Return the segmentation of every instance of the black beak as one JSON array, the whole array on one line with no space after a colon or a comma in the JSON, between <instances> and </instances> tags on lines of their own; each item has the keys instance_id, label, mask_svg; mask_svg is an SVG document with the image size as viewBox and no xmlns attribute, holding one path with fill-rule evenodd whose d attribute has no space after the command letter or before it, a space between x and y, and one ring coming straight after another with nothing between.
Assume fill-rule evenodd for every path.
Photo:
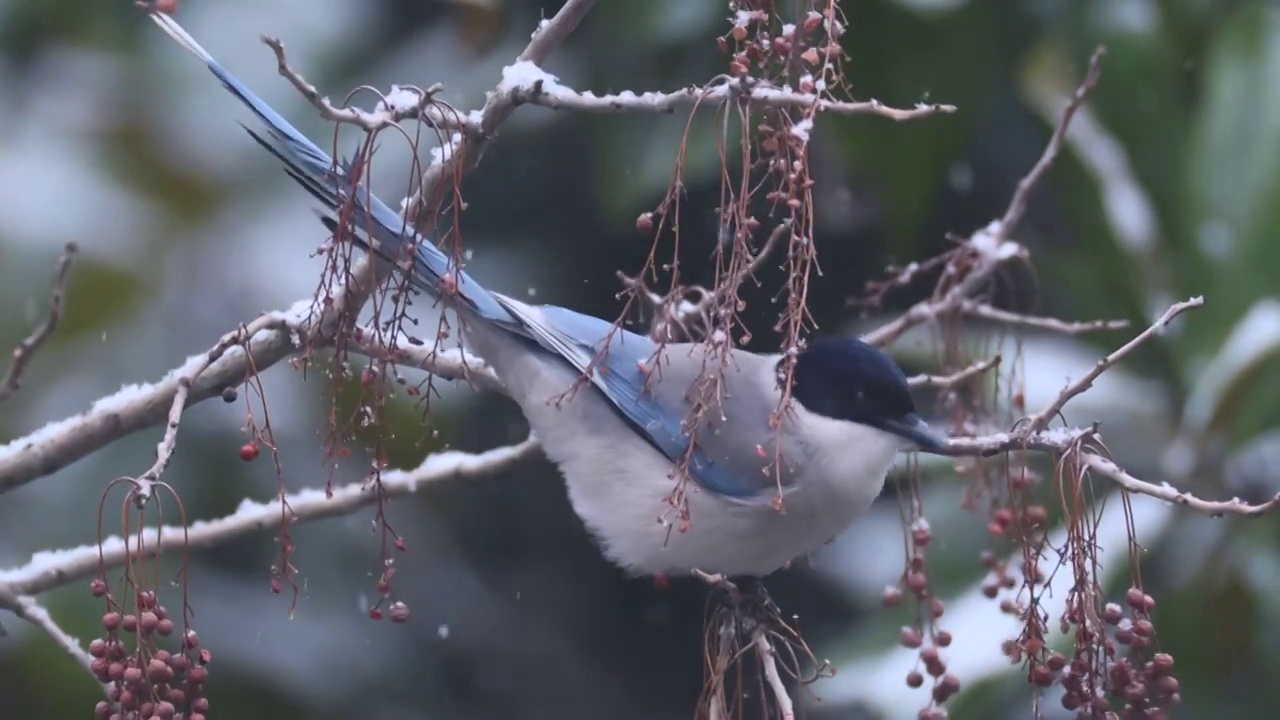
<instances>
[{"instance_id":1,"label":"black beak","mask_svg":"<svg viewBox=\"0 0 1280 720\"><path fill-rule=\"evenodd\" d=\"M901 418L885 421L882 429L910 441L917 446L920 450L937 454L946 454L948 439L932 428L915 413L911 413Z\"/></svg>"}]
</instances>

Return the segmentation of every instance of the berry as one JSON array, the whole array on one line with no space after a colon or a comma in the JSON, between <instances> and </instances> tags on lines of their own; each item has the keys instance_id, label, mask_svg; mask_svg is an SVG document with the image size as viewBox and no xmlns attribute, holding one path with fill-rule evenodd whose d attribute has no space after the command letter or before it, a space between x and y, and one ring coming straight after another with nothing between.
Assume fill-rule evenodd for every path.
<instances>
[{"instance_id":1,"label":"berry","mask_svg":"<svg viewBox=\"0 0 1280 720\"><path fill-rule=\"evenodd\" d=\"M389 611L390 617L393 622L401 623L407 621L410 614L409 607L405 603L397 601L391 604Z\"/></svg>"}]
</instances>

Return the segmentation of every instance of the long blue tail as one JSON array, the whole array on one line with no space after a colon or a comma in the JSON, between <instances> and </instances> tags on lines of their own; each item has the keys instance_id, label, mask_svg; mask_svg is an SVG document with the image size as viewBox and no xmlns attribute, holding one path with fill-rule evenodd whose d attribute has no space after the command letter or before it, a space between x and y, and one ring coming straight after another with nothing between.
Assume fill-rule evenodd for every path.
<instances>
[{"instance_id":1,"label":"long blue tail","mask_svg":"<svg viewBox=\"0 0 1280 720\"><path fill-rule=\"evenodd\" d=\"M281 161L287 174L323 204L322 221L334 233L340 227L339 215L346 220L345 235L360 246L404 268L408 264L413 283L437 299L449 293L483 318L503 324L518 324L514 317L481 285L464 272L429 240L418 235L400 216L349 175L346 168L335 163L321 148L311 141L225 69L171 17L165 13L151 12L151 17L169 36L201 59L226 88L253 111L266 128L265 137L246 126L246 131L263 147Z\"/></svg>"}]
</instances>

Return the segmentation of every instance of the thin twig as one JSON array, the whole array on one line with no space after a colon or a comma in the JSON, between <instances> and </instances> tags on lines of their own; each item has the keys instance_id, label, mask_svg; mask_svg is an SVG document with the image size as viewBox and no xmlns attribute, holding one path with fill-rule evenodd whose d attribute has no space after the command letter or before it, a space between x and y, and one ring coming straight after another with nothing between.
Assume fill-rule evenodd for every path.
<instances>
[{"instance_id":1,"label":"thin twig","mask_svg":"<svg viewBox=\"0 0 1280 720\"><path fill-rule=\"evenodd\" d=\"M1084 80L1079 85L1062 113L1061 120L1056 127L1040 158L1032 169L1018 184L1007 210L1000 222L1002 231L1006 236L1011 233L1024 214L1028 203L1030 194L1049 170L1061 150L1073 116L1093 92L1101 76L1101 62L1106 52L1104 47L1098 46L1094 51L1090 59Z\"/></svg>"},{"instance_id":2,"label":"thin twig","mask_svg":"<svg viewBox=\"0 0 1280 720\"><path fill-rule=\"evenodd\" d=\"M1010 240L1011 232L1025 212L1029 196L1056 159L1076 111L1092 92L1100 77L1103 48L1099 47L1092 56L1086 76L1073 95L1039 160L1020 182L1002 218L992 222L968 238L952 255L943 272L942 282L952 280L957 273L963 273L962 280L941 296L920 302L892 321L864 335L862 339L867 343L878 346L887 345L912 328L956 311L980 289L1003 262L1014 258L1022 259L1028 256L1026 249Z\"/></svg>"},{"instance_id":3,"label":"thin twig","mask_svg":"<svg viewBox=\"0 0 1280 720\"><path fill-rule=\"evenodd\" d=\"M966 300L960 304L960 311L967 315L988 320L1009 326L1020 326L1045 330L1060 334L1073 335L1099 331L1126 329L1131 324L1125 319L1082 321L1064 321L1056 318L1036 316L1016 313L996 308L988 304L971 300Z\"/></svg>"},{"instance_id":4,"label":"thin twig","mask_svg":"<svg viewBox=\"0 0 1280 720\"><path fill-rule=\"evenodd\" d=\"M676 286L664 296L652 291L640 276L630 276L618 271L616 275L625 288L637 298L653 316L648 335L657 342L693 342L705 340L704 336L711 323L710 319L716 308L727 300L725 296L730 289L735 289L761 269L768 258L785 238L790 236L792 223L785 219L774 228L759 251L729 279L719 283L712 290L700 285ZM680 334L672 332L673 328L679 328ZM688 300L690 296L697 297L695 301Z\"/></svg>"},{"instance_id":5,"label":"thin twig","mask_svg":"<svg viewBox=\"0 0 1280 720\"><path fill-rule=\"evenodd\" d=\"M989 359L977 362L967 367L948 375L919 375L908 378L908 384L912 387L925 387L941 389L951 388L979 375L999 366L1002 360L1001 356L997 354Z\"/></svg>"},{"instance_id":6,"label":"thin twig","mask_svg":"<svg viewBox=\"0 0 1280 720\"><path fill-rule=\"evenodd\" d=\"M1028 435L1044 430L1070 400L1092 387L1093 381L1114 364L1130 354L1137 348L1163 331L1170 321L1187 310L1200 307L1205 303L1203 297L1197 296L1170 306L1155 322L1124 345L1097 361L1092 369L1078 381L1067 386L1059 394L1056 399L1028 421L1024 431Z\"/></svg>"},{"instance_id":7,"label":"thin twig","mask_svg":"<svg viewBox=\"0 0 1280 720\"><path fill-rule=\"evenodd\" d=\"M156 448L156 459L150 468L134 480L134 486L131 496L138 507L143 507L151 498L154 485L166 469L176 449L177 435L184 411L196 379L233 347L242 345L255 335L264 330L288 330L288 321L282 316L267 313L251 323L223 336L199 361L188 365L187 369L177 377L177 388L170 403L165 431Z\"/></svg>"},{"instance_id":8,"label":"thin twig","mask_svg":"<svg viewBox=\"0 0 1280 720\"><path fill-rule=\"evenodd\" d=\"M1228 514L1246 517L1257 517L1280 507L1280 493L1261 503L1251 504L1237 497L1226 501L1205 500L1178 489L1166 483L1157 484L1134 477L1111 460L1098 454L1084 452L1079 455L1080 459L1091 469L1105 476L1126 490L1197 510L1215 518Z\"/></svg>"},{"instance_id":9,"label":"thin twig","mask_svg":"<svg viewBox=\"0 0 1280 720\"><path fill-rule=\"evenodd\" d=\"M79 246L74 242L67 242L55 264L54 277L48 310L43 321L12 351L12 363L0 381L0 403L9 398L20 388L21 376L36 353L55 331L62 317L65 292L71 268Z\"/></svg>"},{"instance_id":10,"label":"thin twig","mask_svg":"<svg viewBox=\"0 0 1280 720\"><path fill-rule=\"evenodd\" d=\"M435 96L443 89L443 85L435 84L425 89L406 86L393 87L391 95L384 94L371 87L362 88L376 93L381 98L376 111L367 111L350 106L337 107L297 70L288 64L283 42L276 37L263 35L260 39L275 53L278 72L320 113L321 117L332 122L355 125L369 132L374 132L408 120L417 120L440 130L461 131L469 128L469 120L454 108L435 100ZM413 97L412 102L404 102L405 93Z\"/></svg>"}]
</instances>

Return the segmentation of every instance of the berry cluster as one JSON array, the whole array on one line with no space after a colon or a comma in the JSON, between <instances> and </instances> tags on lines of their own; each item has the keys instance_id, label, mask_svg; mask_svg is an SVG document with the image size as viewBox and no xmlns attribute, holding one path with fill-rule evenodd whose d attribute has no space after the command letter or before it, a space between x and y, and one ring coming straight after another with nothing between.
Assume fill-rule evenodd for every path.
<instances>
[{"instance_id":1,"label":"berry cluster","mask_svg":"<svg viewBox=\"0 0 1280 720\"><path fill-rule=\"evenodd\" d=\"M914 597L918 610L915 624L902 627L898 642L907 649L919 650L919 669L914 669L906 675L906 684L913 689L923 687L927 676L932 679L931 704L920 711L920 720L940 720L948 716L942 705L960 691L961 683L957 676L947 671L947 663L941 658L940 649L950 646L952 642L951 633L938 627L938 621L945 612L945 602L932 594L926 570L926 549L932 538L931 528L923 516L918 516L910 524L908 538L908 565L899 584L886 587L882 594L882 604L888 607L899 606L904 596L904 589Z\"/></svg>"},{"instance_id":2,"label":"berry cluster","mask_svg":"<svg viewBox=\"0 0 1280 720\"><path fill-rule=\"evenodd\" d=\"M158 647L160 640L174 635L176 627L166 608L151 590L135 591L135 609L125 614L109 592L105 581L96 578L89 584L94 597L106 598L111 609L102 616L102 624L105 634L90 641L91 671L108 689L108 698L96 704L95 717L110 720L204 720L210 707L204 691L211 654L202 646L195 631L188 628L181 633L178 651L172 651Z\"/></svg>"}]
</instances>

